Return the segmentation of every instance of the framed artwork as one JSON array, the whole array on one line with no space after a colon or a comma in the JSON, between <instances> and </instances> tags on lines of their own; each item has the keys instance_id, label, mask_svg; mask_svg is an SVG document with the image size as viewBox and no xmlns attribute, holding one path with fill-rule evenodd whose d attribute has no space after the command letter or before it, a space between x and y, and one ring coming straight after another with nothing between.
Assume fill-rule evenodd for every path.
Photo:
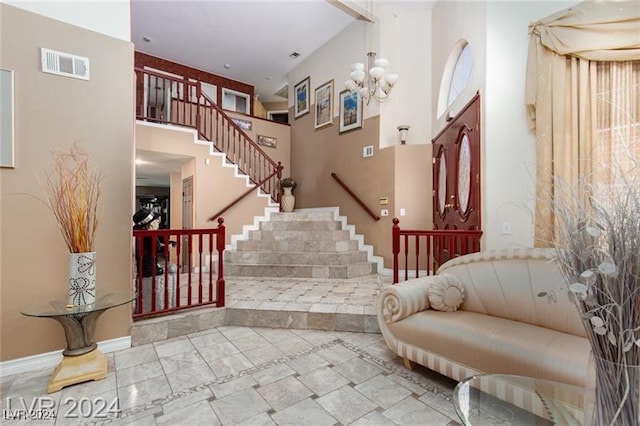
<instances>
[{"instance_id":1,"label":"framed artwork","mask_svg":"<svg viewBox=\"0 0 640 426\"><path fill-rule=\"evenodd\" d=\"M262 135L257 135L257 137L256 141L258 145L260 145L272 148L276 148L277 143L277 139L276 138Z\"/></svg>"},{"instance_id":2,"label":"framed artwork","mask_svg":"<svg viewBox=\"0 0 640 426\"><path fill-rule=\"evenodd\" d=\"M14 158L14 78L13 71L9 70L0 69L0 167L4 167L11 168L15 167Z\"/></svg>"},{"instance_id":3,"label":"framed artwork","mask_svg":"<svg viewBox=\"0 0 640 426\"><path fill-rule=\"evenodd\" d=\"M353 92L346 90L340 93L339 133L341 133L360 128L362 128L362 120L363 114L362 99L358 92Z\"/></svg>"},{"instance_id":4,"label":"framed artwork","mask_svg":"<svg viewBox=\"0 0 640 426\"><path fill-rule=\"evenodd\" d=\"M331 125L333 120L333 104L334 80L330 80L315 89L315 129L318 129L328 125Z\"/></svg>"},{"instance_id":5,"label":"framed artwork","mask_svg":"<svg viewBox=\"0 0 640 426\"><path fill-rule=\"evenodd\" d=\"M310 101L309 96L310 88L310 77L308 77L298 83L294 87L294 117L297 118L309 112L310 110Z\"/></svg>"},{"instance_id":6,"label":"framed artwork","mask_svg":"<svg viewBox=\"0 0 640 426\"><path fill-rule=\"evenodd\" d=\"M233 120L241 129L245 131L249 131L252 130L252 123L251 121L237 118L232 118L232 122Z\"/></svg>"}]
</instances>

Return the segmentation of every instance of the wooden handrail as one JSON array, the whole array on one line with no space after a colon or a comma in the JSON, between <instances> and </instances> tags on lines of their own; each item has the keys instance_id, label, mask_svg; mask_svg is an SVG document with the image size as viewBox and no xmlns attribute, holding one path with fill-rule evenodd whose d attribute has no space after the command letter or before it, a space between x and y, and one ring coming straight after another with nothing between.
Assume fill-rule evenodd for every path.
<instances>
[{"instance_id":1,"label":"wooden handrail","mask_svg":"<svg viewBox=\"0 0 640 426\"><path fill-rule=\"evenodd\" d=\"M225 111L211 100L202 90L201 82L172 76L136 67L137 85L136 118L143 120L190 127L196 129L200 138L211 142L216 150L225 154L228 160L236 165L241 172L248 176L252 183L259 182L262 189L275 201L279 201L280 191L279 180L282 172L275 174L271 172L281 166L277 163L235 123Z\"/></svg>"},{"instance_id":2,"label":"wooden handrail","mask_svg":"<svg viewBox=\"0 0 640 426\"><path fill-rule=\"evenodd\" d=\"M380 220L380 216L378 215L371 209L351 190L337 175L337 174L332 172L331 175L345 190L373 219L377 221Z\"/></svg>"},{"instance_id":3,"label":"wooden handrail","mask_svg":"<svg viewBox=\"0 0 640 426\"><path fill-rule=\"evenodd\" d=\"M252 192L274 176L280 174L283 168L279 161L276 169L272 174L268 176L260 182L256 183L253 187L249 189L214 215L208 218L208 221L213 221L219 217L236 204ZM277 177L280 179L280 176Z\"/></svg>"}]
</instances>

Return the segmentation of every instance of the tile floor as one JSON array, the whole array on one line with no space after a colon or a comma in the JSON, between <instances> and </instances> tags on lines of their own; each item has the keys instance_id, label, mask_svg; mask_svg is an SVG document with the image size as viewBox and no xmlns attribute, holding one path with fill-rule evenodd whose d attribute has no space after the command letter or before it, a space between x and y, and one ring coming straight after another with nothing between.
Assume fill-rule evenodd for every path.
<instances>
[{"instance_id":1,"label":"tile floor","mask_svg":"<svg viewBox=\"0 0 640 426\"><path fill-rule=\"evenodd\" d=\"M157 425L363 425L458 425L451 398L454 382L419 366L413 371L406 370L398 357L388 350L380 334L234 326L222 326L216 328L139 346L109 354L109 374L105 380L74 385L52 394L44 393L52 369L40 370L2 378L0 407L5 415L2 424L34 424L34 421L7 421L7 414L24 404L30 405L35 401L43 407L52 407L58 419L38 421L38 425L112 424ZM116 414L112 405L115 400L120 411Z\"/></svg>"}]
</instances>

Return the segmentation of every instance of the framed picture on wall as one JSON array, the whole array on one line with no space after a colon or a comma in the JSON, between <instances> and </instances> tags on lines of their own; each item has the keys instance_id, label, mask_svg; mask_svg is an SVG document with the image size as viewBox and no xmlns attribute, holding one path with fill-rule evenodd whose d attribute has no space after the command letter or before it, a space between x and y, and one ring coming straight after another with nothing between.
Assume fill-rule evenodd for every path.
<instances>
[{"instance_id":1,"label":"framed picture on wall","mask_svg":"<svg viewBox=\"0 0 640 426\"><path fill-rule=\"evenodd\" d=\"M310 101L309 97L310 91L310 77L308 77L298 83L294 87L294 117L296 118L300 117L304 115L310 111Z\"/></svg>"},{"instance_id":2,"label":"framed picture on wall","mask_svg":"<svg viewBox=\"0 0 640 426\"><path fill-rule=\"evenodd\" d=\"M252 123L251 121L237 118L232 118L232 121L239 126L242 130L247 131L253 130L252 129Z\"/></svg>"},{"instance_id":3,"label":"framed picture on wall","mask_svg":"<svg viewBox=\"0 0 640 426\"><path fill-rule=\"evenodd\" d=\"M260 145L272 148L276 148L277 143L277 139L275 137L271 137L262 135L257 135L257 137L256 141L258 145Z\"/></svg>"},{"instance_id":4,"label":"framed picture on wall","mask_svg":"<svg viewBox=\"0 0 640 426\"><path fill-rule=\"evenodd\" d=\"M362 99L358 92L352 92L348 90L340 92L339 107L340 105L339 114L339 133L341 133L360 128L362 128L362 124L363 108Z\"/></svg>"},{"instance_id":5,"label":"framed picture on wall","mask_svg":"<svg viewBox=\"0 0 640 426\"><path fill-rule=\"evenodd\" d=\"M333 102L334 80L330 80L315 89L315 130L332 124L333 116Z\"/></svg>"}]
</instances>

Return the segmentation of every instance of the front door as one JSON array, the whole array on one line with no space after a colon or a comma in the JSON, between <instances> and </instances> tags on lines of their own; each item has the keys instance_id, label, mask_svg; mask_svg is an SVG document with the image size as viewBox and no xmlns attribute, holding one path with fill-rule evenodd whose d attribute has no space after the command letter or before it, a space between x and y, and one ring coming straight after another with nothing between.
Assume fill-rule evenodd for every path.
<instances>
[{"instance_id":1,"label":"front door","mask_svg":"<svg viewBox=\"0 0 640 426\"><path fill-rule=\"evenodd\" d=\"M182 229L193 229L193 207L192 203L193 199L193 177L191 176L184 179L182 184L183 186L182 193L183 197L182 204ZM189 239L186 235L182 237L182 257L181 262L183 266L183 270L187 270L189 263L189 257L188 259L189 247L188 245Z\"/></svg>"},{"instance_id":2,"label":"front door","mask_svg":"<svg viewBox=\"0 0 640 426\"><path fill-rule=\"evenodd\" d=\"M432 140L433 152L433 207L434 229L445 230L481 230L480 201L480 97L478 93L447 126Z\"/></svg>"}]
</instances>

